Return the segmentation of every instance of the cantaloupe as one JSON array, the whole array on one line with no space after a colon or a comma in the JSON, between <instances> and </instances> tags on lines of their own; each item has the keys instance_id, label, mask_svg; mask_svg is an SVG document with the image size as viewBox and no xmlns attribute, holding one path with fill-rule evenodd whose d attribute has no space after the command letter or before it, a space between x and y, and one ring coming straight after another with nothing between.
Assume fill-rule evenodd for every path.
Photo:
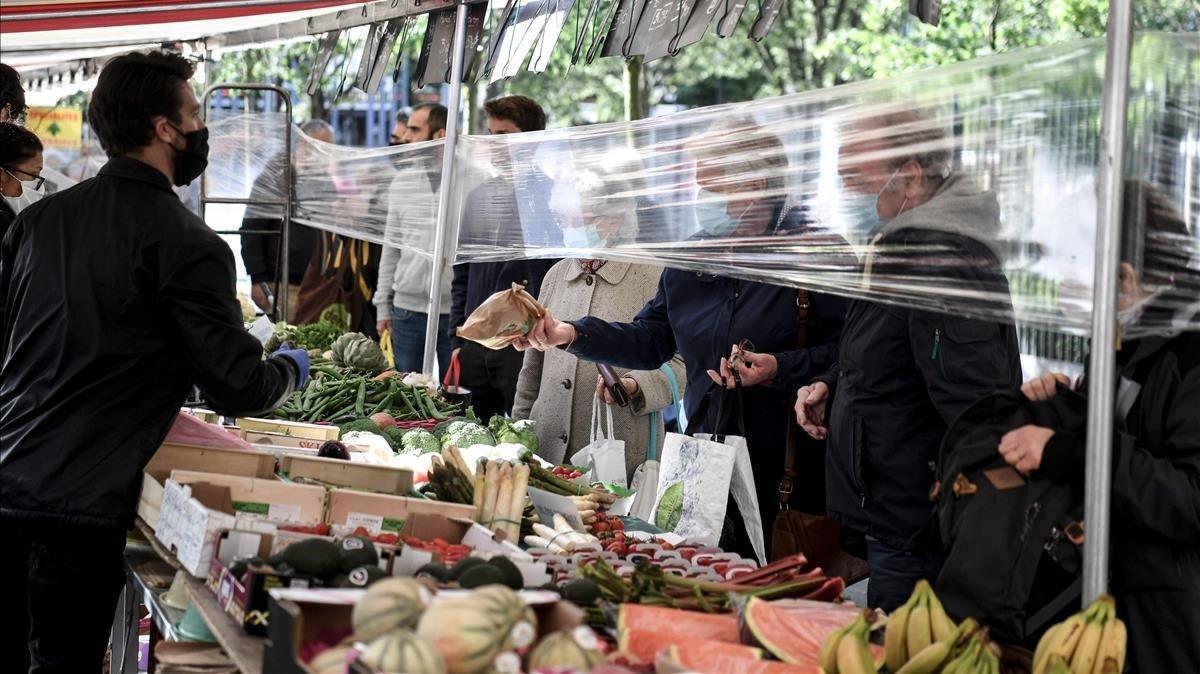
<instances>
[{"instance_id":1,"label":"cantaloupe","mask_svg":"<svg viewBox=\"0 0 1200 674\"><path fill-rule=\"evenodd\" d=\"M411 629L415 627L430 600L430 593L420 582L409 578L387 578L374 583L367 590L364 596L355 606L352 613L352 623L356 638L364 642L369 642L386 633L399 629Z\"/></svg>"},{"instance_id":2,"label":"cantaloupe","mask_svg":"<svg viewBox=\"0 0 1200 674\"><path fill-rule=\"evenodd\" d=\"M489 670L497 656L508 651L522 649L530 645L536 634L536 622L532 612L512 590L503 586L489 586L474 592L467 597L434 603L422 616L417 627L417 634L428 641L443 656L448 674L476 674Z\"/></svg>"},{"instance_id":3,"label":"cantaloupe","mask_svg":"<svg viewBox=\"0 0 1200 674\"><path fill-rule=\"evenodd\" d=\"M360 657L361 661L369 666L375 671L383 673L412 674L445 674L446 666L440 654L425 640L408 630L395 630L381 636L372 641Z\"/></svg>"},{"instance_id":4,"label":"cantaloupe","mask_svg":"<svg viewBox=\"0 0 1200 674\"><path fill-rule=\"evenodd\" d=\"M530 654L529 669L533 670L559 668L567 668L586 672L605 662L605 655L600 652L596 636L589 628L582 626L570 631L558 631L547 636L540 641Z\"/></svg>"},{"instance_id":5,"label":"cantaloupe","mask_svg":"<svg viewBox=\"0 0 1200 674\"><path fill-rule=\"evenodd\" d=\"M346 671L347 656L353 649L349 646L334 646L323 651L313 658L308 664L309 669L318 674L342 674Z\"/></svg>"}]
</instances>

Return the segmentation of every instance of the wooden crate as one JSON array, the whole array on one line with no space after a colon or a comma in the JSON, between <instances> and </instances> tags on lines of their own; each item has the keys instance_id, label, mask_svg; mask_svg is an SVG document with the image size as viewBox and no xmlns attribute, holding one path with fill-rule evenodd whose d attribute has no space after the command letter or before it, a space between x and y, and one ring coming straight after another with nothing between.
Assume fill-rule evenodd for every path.
<instances>
[{"instance_id":1,"label":"wooden crate","mask_svg":"<svg viewBox=\"0 0 1200 674\"><path fill-rule=\"evenodd\" d=\"M280 458L280 470L291 479L309 478L331 485L387 494L406 495L413 486L413 474L411 470L393 467L358 463L338 459L292 455L285 455Z\"/></svg>"},{"instance_id":2,"label":"wooden crate","mask_svg":"<svg viewBox=\"0 0 1200 674\"><path fill-rule=\"evenodd\" d=\"M338 440L339 430L336 426L287 421L274 419L238 418L237 423L238 428L244 431L251 431L273 433L322 440Z\"/></svg>"},{"instance_id":3,"label":"wooden crate","mask_svg":"<svg viewBox=\"0 0 1200 674\"><path fill-rule=\"evenodd\" d=\"M275 458L273 454L261 450L245 449L226 449L174 443L163 443L152 457L145 470L157 475L164 479L174 470L179 470L226 474L262 478L271 478L275 470Z\"/></svg>"},{"instance_id":4,"label":"wooden crate","mask_svg":"<svg viewBox=\"0 0 1200 674\"><path fill-rule=\"evenodd\" d=\"M471 519L476 515L472 505L449 503L425 499L370 493L345 489L334 489L329 491L329 503L326 522L332 525L357 526L361 525L385 531L399 532L407 518L413 513L419 513ZM372 520L376 526L372 527L367 523Z\"/></svg>"},{"instance_id":5,"label":"wooden crate","mask_svg":"<svg viewBox=\"0 0 1200 674\"><path fill-rule=\"evenodd\" d=\"M292 521L308 524L321 522L325 518L326 490L318 486L288 484L274 478L266 479L177 470L171 473L171 479L182 484L189 484L201 482L229 488L235 512L256 515L276 521Z\"/></svg>"}]
</instances>

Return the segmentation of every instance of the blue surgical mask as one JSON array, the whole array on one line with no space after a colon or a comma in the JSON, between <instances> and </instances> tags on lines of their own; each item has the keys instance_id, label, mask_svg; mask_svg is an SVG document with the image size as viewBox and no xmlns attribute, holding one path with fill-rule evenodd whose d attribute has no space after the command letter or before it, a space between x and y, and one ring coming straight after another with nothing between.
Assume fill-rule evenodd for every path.
<instances>
[{"instance_id":1,"label":"blue surgical mask","mask_svg":"<svg viewBox=\"0 0 1200 674\"><path fill-rule=\"evenodd\" d=\"M868 239L879 227L881 223L877 213L877 197L868 194L861 195L850 194L844 198L841 210L846 222L848 238L863 240Z\"/></svg>"},{"instance_id":2,"label":"blue surgical mask","mask_svg":"<svg viewBox=\"0 0 1200 674\"><path fill-rule=\"evenodd\" d=\"M572 249L595 249L603 246L603 240L595 226L589 224L585 224L580 226L563 229L563 241L564 247Z\"/></svg>"},{"instance_id":3,"label":"blue surgical mask","mask_svg":"<svg viewBox=\"0 0 1200 674\"><path fill-rule=\"evenodd\" d=\"M710 191L701 189L697 195L697 202L694 206L698 226L702 231L717 236L726 236L737 230L738 222L728 215L726 197Z\"/></svg>"}]
</instances>

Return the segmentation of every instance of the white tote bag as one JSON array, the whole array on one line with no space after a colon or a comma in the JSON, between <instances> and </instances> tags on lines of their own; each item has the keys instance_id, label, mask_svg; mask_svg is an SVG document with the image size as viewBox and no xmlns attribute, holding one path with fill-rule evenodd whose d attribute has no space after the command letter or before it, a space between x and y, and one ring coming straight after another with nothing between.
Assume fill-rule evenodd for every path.
<instances>
[{"instance_id":1,"label":"white tote bag","mask_svg":"<svg viewBox=\"0 0 1200 674\"><path fill-rule=\"evenodd\" d=\"M593 404L590 443L571 457L572 464L589 468L588 481L594 482L598 481L613 484L623 488L627 486L625 455L625 442L615 438L613 417L611 407L596 397Z\"/></svg>"},{"instance_id":2,"label":"white tote bag","mask_svg":"<svg viewBox=\"0 0 1200 674\"><path fill-rule=\"evenodd\" d=\"M630 488L635 494L629 515L648 522L652 521L657 494L660 470L660 463L658 459L658 425L661 413L655 412L648 416L649 429L646 461L635 470ZM672 396L672 401L680 427L685 427L686 424L677 377L668 362L660 367L668 381Z\"/></svg>"}]
</instances>

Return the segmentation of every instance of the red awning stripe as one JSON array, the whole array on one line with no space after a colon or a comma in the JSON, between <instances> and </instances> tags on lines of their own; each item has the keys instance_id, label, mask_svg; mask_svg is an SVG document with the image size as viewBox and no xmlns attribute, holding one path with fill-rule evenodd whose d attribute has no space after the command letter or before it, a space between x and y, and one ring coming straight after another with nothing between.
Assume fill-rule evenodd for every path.
<instances>
[{"instance_id":1,"label":"red awning stripe","mask_svg":"<svg viewBox=\"0 0 1200 674\"><path fill-rule=\"evenodd\" d=\"M72 30L99 27L170 23L242 17L317 9L348 4L346 0L312 0L256 2L252 0L237 2L198 2L182 0L115 0L110 2L92 0L81 2L58 2L45 4L12 6L6 4L0 12L0 33L10 33L55 30Z\"/></svg>"}]
</instances>

